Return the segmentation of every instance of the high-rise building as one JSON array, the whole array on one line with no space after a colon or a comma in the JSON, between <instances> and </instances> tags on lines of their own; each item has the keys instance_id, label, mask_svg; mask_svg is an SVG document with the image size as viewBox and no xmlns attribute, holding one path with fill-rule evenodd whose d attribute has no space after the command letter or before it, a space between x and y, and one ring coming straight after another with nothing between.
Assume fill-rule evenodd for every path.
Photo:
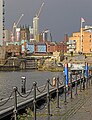
<instances>
[{"instance_id":1,"label":"high-rise building","mask_svg":"<svg viewBox=\"0 0 92 120\"><path fill-rule=\"evenodd\" d=\"M4 21L5 23L4 16L5 12L4 8L5 2L4 4L4 0L0 0L0 45L2 46L3 45L4 35Z\"/></svg>"},{"instance_id":2,"label":"high-rise building","mask_svg":"<svg viewBox=\"0 0 92 120\"><path fill-rule=\"evenodd\" d=\"M34 17L33 20L33 31L34 39L36 35L39 34L38 26L39 18L38 17Z\"/></svg>"},{"instance_id":3,"label":"high-rise building","mask_svg":"<svg viewBox=\"0 0 92 120\"><path fill-rule=\"evenodd\" d=\"M52 39L51 35L50 30L46 29L43 33L43 41L52 41Z\"/></svg>"},{"instance_id":4,"label":"high-rise building","mask_svg":"<svg viewBox=\"0 0 92 120\"><path fill-rule=\"evenodd\" d=\"M34 39L33 33L33 29L30 25L29 27L30 37L30 41L33 41Z\"/></svg>"}]
</instances>

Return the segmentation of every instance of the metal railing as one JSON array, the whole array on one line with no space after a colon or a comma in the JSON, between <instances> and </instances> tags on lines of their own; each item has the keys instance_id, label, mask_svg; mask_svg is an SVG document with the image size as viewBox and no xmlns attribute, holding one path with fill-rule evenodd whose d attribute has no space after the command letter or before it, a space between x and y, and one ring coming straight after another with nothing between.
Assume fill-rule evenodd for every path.
<instances>
[{"instance_id":1,"label":"metal railing","mask_svg":"<svg viewBox=\"0 0 92 120\"><path fill-rule=\"evenodd\" d=\"M66 105L67 101L67 97L66 94L70 89L71 99L73 98L72 91L72 89L75 85L75 95L78 95L77 88L79 83L80 87L80 91L87 89L88 89L88 82L90 87L90 84L92 84L92 79L88 79L91 78L91 74L88 78L85 78L84 74L82 78L82 75L80 74L79 78L77 74L75 76L75 80L73 79L72 74L71 72L70 77L70 81L68 86L66 86L66 80L65 82L66 77L67 76L64 76L64 80L63 80L64 82L63 82L59 80L59 75L58 77L54 77L51 83L50 79L47 79L47 80L44 86L42 87L38 87L38 86L37 82L33 82L33 84L30 90L28 91L30 92L26 92L26 90L23 91L25 92L22 91L22 94L15 85L15 87L13 87L13 90L8 98L4 100L0 101L0 107L6 105L4 104L8 103L9 100L12 99L14 100L14 106L13 106L14 108L12 112L13 112L14 116L13 115L14 119L15 120L17 120L17 115L18 111L17 106L18 108L18 97L24 98L24 99L29 97L33 91L33 106L34 120L37 120L37 114L36 116L37 108L37 97L40 93L40 95L44 93L46 93L47 97L46 96L47 102L47 110L48 120L49 120L51 114L50 109L50 103L51 99L50 96L50 92L55 90L56 91L56 95L57 101L56 106L57 108L61 107L59 105L59 98L60 88L61 86L64 90L64 101ZM23 88L23 84L21 89L26 89L25 87Z\"/></svg>"}]
</instances>

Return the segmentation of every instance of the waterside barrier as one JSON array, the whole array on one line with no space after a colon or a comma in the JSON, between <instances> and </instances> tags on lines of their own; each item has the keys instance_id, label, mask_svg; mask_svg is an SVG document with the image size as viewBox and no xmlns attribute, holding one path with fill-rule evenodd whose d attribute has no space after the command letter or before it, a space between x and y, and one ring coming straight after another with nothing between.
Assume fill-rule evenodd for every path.
<instances>
[{"instance_id":1,"label":"waterside barrier","mask_svg":"<svg viewBox=\"0 0 92 120\"><path fill-rule=\"evenodd\" d=\"M64 101L66 105L67 103L67 92L68 94L70 90L71 98L70 96L71 100L73 96L72 91L73 87L75 87L75 95L78 95L77 89L78 91L78 85L80 85L79 90L80 88L80 92L81 91L85 89L89 89L88 88L91 84L92 86L92 74L87 75L89 76L85 76L85 74L83 73L72 75L72 73L66 77L68 70L65 67L66 75L63 76L62 80L60 80L59 76L54 77L52 81L52 79L47 79L45 85L39 87L39 85L34 81L32 86L30 90L28 91L26 91L26 77L24 77L20 78L24 81L22 81L21 89L22 91L20 92L16 86L14 87L13 88L9 97L5 99L0 100L0 119L7 118L5 117L9 116L14 118L14 120L17 120L17 116L20 112L20 111L29 107L32 108L34 115L34 120L37 120L37 109L39 105L40 104L44 102L47 104L47 110L48 120L50 120L49 119L51 115L50 107L50 103L52 98L56 97L56 103L57 101L56 107L59 108L59 96L64 93ZM91 83L90 85L86 87L87 82ZM87 81L84 79L87 77ZM69 82L68 79L65 78L69 78ZM68 89L65 88L67 87Z\"/></svg>"}]
</instances>

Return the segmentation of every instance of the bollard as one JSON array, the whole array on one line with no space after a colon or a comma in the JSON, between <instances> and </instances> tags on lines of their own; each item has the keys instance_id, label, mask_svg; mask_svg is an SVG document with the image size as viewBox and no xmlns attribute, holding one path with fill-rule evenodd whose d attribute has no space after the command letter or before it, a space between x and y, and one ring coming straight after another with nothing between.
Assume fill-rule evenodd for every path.
<instances>
[{"instance_id":1,"label":"bollard","mask_svg":"<svg viewBox=\"0 0 92 120\"><path fill-rule=\"evenodd\" d=\"M66 75L64 75L64 88L65 98L64 102L66 103L67 102L66 99Z\"/></svg>"},{"instance_id":2,"label":"bollard","mask_svg":"<svg viewBox=\"0 0 92 120\"><path fill-rule=\"evenodd\" d=\"M57 108L59 108L59 77L57 77Z\"/></svg>"},{"instance_id":3,"label":"bollard","mask_svg":"<svg viewBox=\"0 0 92 120\"><path fill-rule=\"evenodd\" d=\"M22 81L21 89L21 93L24 94L26 93L26 77L22 76L24 77L21 77Z\"/></svg>"},{"instance_id":4,"label":"bollard","mask_svg":"<svg viewBox=\"0 0 92 120\"><path fill-rule=\"evenodd\" d=\"M34 95L34 99L33 103L34 105L34 120L36 120L36 84L38 83L34 82L33 83Z\"/></svg>"},{"instance_id":5,"label":"bollard","mask_svg":"<svg viewBox=\"0 0 92 120\"><path fill-rule=\"evenodd\" d=\"M71 100L72 98L72 73L70 73L70 86L71 96Z\"/></svg>"},{"instance_id":6,"label":"bollard","mask_svg":"<svg viewBox=\"0 0 92 120\"><path fill-rule=\"evenodd\" d=\"M47 101L48 113L48 120L50 119L50 99L49 88L49 84L50 80L48 78L47 83Z\"/></svg>"},{"instance_id":7,"label":"bollard","mask_svg":"<svg viewBox=\"0 0 92 120\"><path fill-rule=\"evenodd\" d=\"M78 95L77 90L77 73L76 71L75 78L75 95Z\"/></svg>"},{"instance_id":8,"label":"bollard","mask_svg":"<svg viewBox=\"0 0 92 120\"><path fill-rule=\"evenodd\" d=\"M17 120L17 87L13 87L14 93L14 112L13 110L14 114L14 120Z\"/></svg>"},{"instance_id":9,"label":"bollard","mask_svg":"<svg viewBox=\"0 0 92 120\"><path fill-rule=\"evenodd\" d=\"M82 74L80 72L80 91L81 93L82 85L81 76Z\"/></svg>"},{"instance_id":10,"label":"bollard","mask_svg":"<svg viewBox=\"0 0 92 120\"><path fill-rule=\"evenodd\" d=\"M56 84L56 77L53 77L52 82L52 84L55 88Z\"/></svg>"}]
</instances>

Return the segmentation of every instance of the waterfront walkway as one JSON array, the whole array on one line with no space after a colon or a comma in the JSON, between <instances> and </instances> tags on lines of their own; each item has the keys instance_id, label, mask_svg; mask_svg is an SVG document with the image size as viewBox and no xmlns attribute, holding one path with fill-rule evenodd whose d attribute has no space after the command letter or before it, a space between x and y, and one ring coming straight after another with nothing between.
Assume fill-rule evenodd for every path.
<instances>
[{"instance_id":1,"label":"waterfront walkway","mask_svg":"<svg viewBox=\"0 0 92 120\"><path fill-rule=\"evenodd\" d=\"M67 101L65 104L64 99L64 93L61 97L60 95L59 102L59 108L56 108L57 105L55 104L57 103L56 100L51 100L51 109L50 113L51 111L51 115L48 119L48 115L46 114L47 112L47 106L45 106L45 108L41 110L38 110L37 115L37 120L92 120L92 85L89 86L89 87L84 90L81 91L81 93L78 87L78 95L75 95L75 88L73 88L73 99L71 99L70 94L67 94Z\"/></svg>"}]
</instances>

